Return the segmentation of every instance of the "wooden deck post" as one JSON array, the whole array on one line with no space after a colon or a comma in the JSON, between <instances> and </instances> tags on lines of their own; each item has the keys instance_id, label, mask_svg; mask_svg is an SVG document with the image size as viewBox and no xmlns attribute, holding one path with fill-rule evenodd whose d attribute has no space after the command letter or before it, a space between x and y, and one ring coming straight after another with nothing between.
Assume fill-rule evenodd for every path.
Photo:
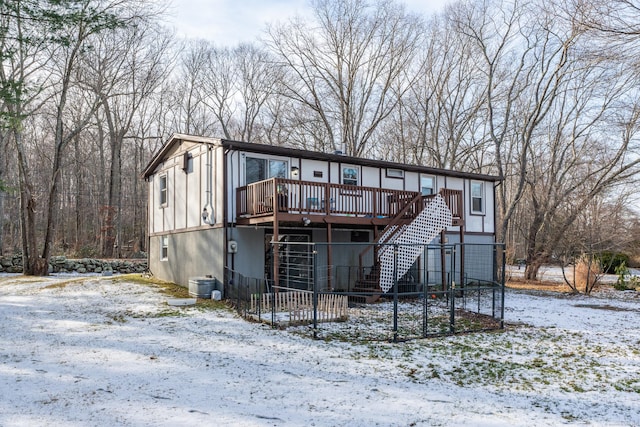
<instances>
[{"instance_id":1,"label":"wooden deck post","mask_svg":"<svg viewBox=\"0 0 640 427\"><path fill-rule=\"evenodd\" d=\"M331 223L327 223L327 244L328 242L327 251L328 281L327 283L328 291L332 291L332 236L331 238L332 232L332 227Z\"/></svg>"},{"instance_id":2,"label":"wooden deck post","mask_svg":"<svg viewBox=\"0 0 640 427\"><path fill-rule=\"evenodd\" d=\"M273 268L274 292L278 292L279 290L277 286L279 285L279 227L277 215L274 211L273 234L272 240L273 260Z\"/></svg>"},{"instance_id":3,"label":"wooden deck post","mask_svg":"<svg viewBox=\"0 0 640 427\"><path fill-rule=\"evenodd\" d=\"M446 264L445 247L444 247L446 239L446 235L444 229L440 234L440 239L441 267L442 289L443 292L447 290L446 275Z\"/></svg>"},{"instance_id":4,"label":"wooden deck post","mask_svg":"<svg viewBox=\"0 0 640 427\"><path fill-rule=\"evenodd\" d=\"M460 233L460 275L459 286L463 287L465 282L464 280L465 272L465 262L464 257L465 257L464 234L464 224L459 225Z\"/></svg>"},{"instance_id":5,"label":"wooden deck post","mask_svg":"<svg viewBox=\"0 0 640 427\"><path fill-rule=\"evenodd\" d=\"M278 285L279 287L279 222L278 215L279 209L278 209L276 197L277 197L277 188L276 181L274 178L273 183L273 189L272 189L274 197L273 210L273 254L273 267L274 293L279 291Z\"/></svg>"}]
</instances>

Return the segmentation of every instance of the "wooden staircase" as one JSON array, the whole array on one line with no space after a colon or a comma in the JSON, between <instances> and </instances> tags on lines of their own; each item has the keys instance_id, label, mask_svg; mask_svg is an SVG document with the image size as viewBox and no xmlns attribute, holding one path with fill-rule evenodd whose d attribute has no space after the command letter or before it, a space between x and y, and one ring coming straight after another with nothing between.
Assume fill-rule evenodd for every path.
<instances>
[{"instance_id":1,"label":"wooden staircase","mask_svg":"<svg viewBox=\"0 0 640 427\"><path fill-rule=\"evenodd\" d=\"M359 303L372 303L378 300L382 291L380 287L380 271L379 252L384 245L393 241L394 237L398 236L417 215L422 209L425 203L425 199L429 200L435 196L431 195L425 196L418 194L413 198L406 201L406 203L373 243L359 254L359 277L356 282L352 292L364 294L361 296L354 296L350 297L350 302ZM374 264L365 275L364 258L373 248L373 252Z\"/></svg>"},{"instance_id":2,"label":"wooden staircase","mask_svg":"<svg viewBox=\"0 0 640 427\"><path fill-rule=\"evenodd\" d=\"M389 271L385 271L385 279L382 278L381 257L387 263L394 258L389 245L395 242L402 241L406 243L423 243L427 244L430 242L415 241L411 237L403 236L409 229L412 223L421 215L428 214L427 210L437 197L442 198L451 214L451 218L444 222L445 228L450 225L463 226L462 213L462 200L461 191L455 190L443 189L436 195L418 195L408 201L373 243L359 254L359 276L353 289L354 292L364 294L360 296L354 296L350 298L350 302L357 303L371 303L377 301L383 292L387 292L390 287ZM365 275L364 258L373 249L374 263ZM414 254L403 254L410 257L417 256L417 251L413 250ZM442 230L429 230L429 236ZM400 276L407 272L400 271ZM385 282L385 289L380 285ZM414 257L411 262L415 261Z\"/></svg>"}]
</instances>

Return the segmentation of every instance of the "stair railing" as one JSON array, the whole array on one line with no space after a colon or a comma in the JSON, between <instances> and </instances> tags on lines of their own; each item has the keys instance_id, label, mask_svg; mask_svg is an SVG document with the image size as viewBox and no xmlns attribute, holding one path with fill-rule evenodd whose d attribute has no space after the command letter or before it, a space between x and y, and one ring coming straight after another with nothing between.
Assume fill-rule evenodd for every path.
<instances>
[{"instance_id":1,"label":"stair railing","mask_svg":"<svg viewBox=\"0 0 640 427\"><path fill-rule=\"evenodd\" d=\"M359 280L364 280L364 258L369 251L373 248L377 248L378 246L387 242L401 230L403 225L412 220L423 210L426 202L436 196L434 195L424 195L418 194L405 205L385 228L378 238L370 245L365 248L359 255Z\"/></svg>"}]
</instances>

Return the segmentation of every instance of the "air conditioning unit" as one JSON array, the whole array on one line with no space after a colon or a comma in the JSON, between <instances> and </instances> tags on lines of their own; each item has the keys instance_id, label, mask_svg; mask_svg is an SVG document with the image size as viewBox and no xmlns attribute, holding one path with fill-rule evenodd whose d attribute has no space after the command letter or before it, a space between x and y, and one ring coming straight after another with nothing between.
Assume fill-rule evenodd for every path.
<instances>
[{"instance_id":1,"label":"air conditioning unit","mask_svg":"<svg viewBox=\"0 0 640 427\"><path fill-rule=\"evenodd\" d=\"M189 295L193 297L199 298L210 299L213 290L215 285L215 279L213 278L201 277L189 278Z\"/></svg>"}]
</instances>

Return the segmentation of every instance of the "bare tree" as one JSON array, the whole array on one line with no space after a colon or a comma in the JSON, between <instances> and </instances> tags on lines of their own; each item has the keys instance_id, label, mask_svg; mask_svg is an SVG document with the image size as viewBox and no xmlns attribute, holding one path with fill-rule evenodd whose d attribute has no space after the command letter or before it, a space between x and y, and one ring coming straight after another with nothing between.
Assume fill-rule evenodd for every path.
<instances>
[{"instance_id":1,"label":"bare tree","mask_svg":"<svg viewBox=\"0 0 640 427\"><path fill-rule=\"evenodd\" d=\"M612 265L602 265L606 253L614 254L634 250L637 242L635 230L637 226L638 216L629 209L629 192L616 189L594 199L584 208L580 212L574 223L563 234L563 239L556 247L556 256L563 268L565 283L576 293L580 292L590 294L601 278L601 273ZM609 264L614 260L610 257Z\"/></svg>"},{"instance_id":2,"label":"bare tree","mask_svg":"<svg viewBox=\"0 0 640 427\"><path fill-rule=\"evenodd\" d=\"M168 52L171 45L171 35L149 25L138 25L105 34L96 38L92 49L82 57L84 67L80 71L81 84L85 85L97 95L106 122L111 156L108 186L108 196L106 205L102 208L104 215L102 231L104 235L102 253L106 257L113 257L114 246L119 246L118 238L122 239L121 233L122 217L122 156L123 144L131 129L134 118L146 99L155 92L165 78L168 67Z\"/></svg>"},{"instance_id":3,"label":"bare tree","mask_svg":"<svg viewBox=\"0 0 640 427\"><path fill-rule=\"evenodd\" d=\"M177 129L185 133L200 134L205 134L210 131L203 98L204 94L203 87L206 75L209 71L209 55L211 47L209 43L203 40L199 40L185 44L181 57L180 70L173 85L167 87L165 93L174 95L175 107L179 112L181 126Z\"/></svg>"},{"instance_id":4,"label":"bare tree","mask_svg":"<svg viewBox=\"0 0 640 427\"><path fill-rule=\"evenodd\" d=\"M486 88L482 83L482 79L476 66L476 59L472 54L469 40L453 31L449 15L454 10L450 8L441 16L437 16L429 22L429 30L420 69L410 71L415 74L407 77L412 83L401 100L393 121L385 126L386 133L400 144L387 145L388 149L397 153L384 156L399 161L427 165L442 168L464 169L471 171L482 171L486 166L481 159L485 144L483 128L484 118L480 113L483 105Z\"/></svg>"},{"instance_id":5,"label":"bare tree","mask_svg":"<svg viewBox=\"0 0 640 427\"><path fill-rule=\"evenodd\" d=\"M361 0L344 2L335 0L319 0L313 2L314 22L304 22L299 18L289 21L286 25L270 26L268 45L277 57L278 63L289 76L284 81L286 89L283 95L289 97L312 114L316 122L324 128L322 134L329 138L316 142L326 150L344 150L347 154L361 156L371 145L377 128L396 108L399 97L394 89L406 90L408 86L397 83L404 77L403 70L409 68L423 36L423 22L416 16L407 13L402 6L392 1L371 3Z\"/></svg>"},{"instance_id":6,"label":"bare tree","mask_svg":"<svg viewBox=\"0 0 640 427\"><path fill-rule=\"evenodd\" d=\"M3 43L11 42L13 55L3 66L7 66L13 77L3 70L2 82L20 82L12 93L15 100L8 111L12 123L13 143L17 153L20 176L21 209L24 267L25 274L45 275L48 271L47 264L51 254L58 213L57 206L63 159L66 147L88 122L97 104L89 100L88 113L84 119L65 122L70 93L74 90L73 74L80 54L87 47L86 42L93 35L124 24L122 3L116 0L111 2L99 2L91 0L68 0L64 2L41 3L28 0L13 2L2 2L3 15L10 16L7 32L3 32ZM42 252L38 253L36 226L36 202L30 177L30 168L23 133L22 123L27 115L27 99L22 92L32 85L36 89L31 92L38 92L44 87L43 78L51 83L48 100L53 100L53 145L50 176L46 198L45 234Z\"/></svg>"},{"instance_id":7,"label":"bare tree","mask_svg":"<svg viewBox=\"0 0 640 427\"><path fill-rule=\"evenodd\" d=\"M558 95L559 86L564 82L568 63L569 53L579 35L574 29L555 29L552 15L536 15L535 8L527 10L521 3L508 1L497 2L488 1L481 4L474 3L460 4L454 16L457 31L468 38L474 44L474 53L479 58L478 67L484 76L487 137L493 146L496 174L510 182L497 188L501 224L498 231L501 239L505 239L509 223L524 193L531 146L535 141L536 132L554 104Z\"/></svg>"}]
</instances>

